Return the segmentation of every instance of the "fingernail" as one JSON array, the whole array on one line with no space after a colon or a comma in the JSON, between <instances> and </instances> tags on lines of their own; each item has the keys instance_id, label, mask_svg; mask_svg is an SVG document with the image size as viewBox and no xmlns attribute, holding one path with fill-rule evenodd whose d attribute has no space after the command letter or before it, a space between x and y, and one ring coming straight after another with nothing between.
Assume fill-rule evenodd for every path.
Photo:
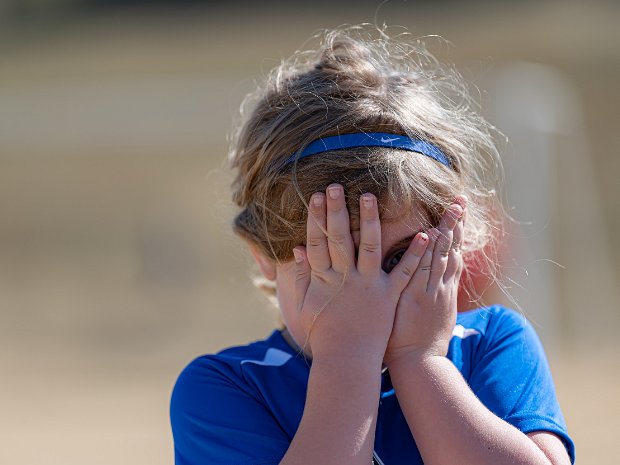
<instances>
[{"instance_id":1,"label":"fingernail","mask_svg":"<svg viewBox=\"0 0 620 465\"><path fill-rule=\"evenodd\" d=\"M418 236L418 241L423 244L427 242L428 240L428 236L424 233L420 233Z\"/></svg>"},{"instance_id":2,"label":"fingernail","mask_svg":"<svg viewBox=\"0 0 620 465\"><path fill-rule=\"evenodd\" d=\"M296 264L297 263L302 263L303 261L303 253L297 249L293 249L293 252Z\"/></svg>"},{"instance_id":3,"label":"fingernail","mask_svg":"<svg viewBox=\"0 0 620 465\"><path fill-rule=\"evenodd\" d=\"M339 198L340 196L340 190L341 188L337 186L333 186L335 187L329 187L328 189L328 193L331 199L334 200Z\"/></svg>"},{"instance_id":4,"label":"fingernail","mask_svg":"<svg viewBox=\"0 0 620 465\"><path fill-rule=\"evenodd\" d=\"M362 196L362 202L365 208L368 209L372 208L374 201L373 197L369 195L364 195L366 196Z\"/></svg>"},{"instance_id":5,"label":"fingernail","mask_svg":"<svg viewBox=\"0 0 620 465\"><path fill-rule=\"evenodd\" d=\"M323 199L322 195L315 195L313 198L313 205L316 207L321 207L323 204Z\"/></svg>"}]
</instances>

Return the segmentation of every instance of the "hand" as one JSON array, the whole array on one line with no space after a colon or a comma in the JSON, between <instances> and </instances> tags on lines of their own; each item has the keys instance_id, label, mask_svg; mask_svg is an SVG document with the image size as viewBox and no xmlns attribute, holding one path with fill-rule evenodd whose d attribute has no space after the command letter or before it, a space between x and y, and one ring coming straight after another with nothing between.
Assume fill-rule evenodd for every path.
<instances>
[{"instance_id":1,"label":"hand","mask_svg":"<svg viewBox=\"0 0 620 465\"><path fill-rule=\"evenodd\" d=\"M463 240L464 220L467 198L460 195L444 214L438 227L430 230L428 234L428 245L411 280L403 292L398 303L393 330L390 337L384 361L388 366L403 357L414 356L443 356L447 354L449 344L456 321L458 288L463 266L463 262L460 249ZM425 233L418 233L412 242L416 242L424 239Z\"/></svg>"},{"instance_id":2,"label":"hand","mask_svg":"<svg viewBox=\"0 0 620 465\"><path fill-rule=\"evenodd\" d=\"M303 348L310 351L313 357L326 356L361 358L382 362L393 325L397 305L402 292L409 282L419 260L416 256L413 242L396 267L388 274L381 269L381 231L376 198L371 193L360 196L360 244L356 262L354 243L350 231L349 218L342 186L334 184L327 187L327 195L317 192L311 197L307 226L307 247L298 246L294 250L296 265L296 294L300 321L307 337ZM422 255L424 250L418 247L417 256Z\"/></svg>"}]
</instances>

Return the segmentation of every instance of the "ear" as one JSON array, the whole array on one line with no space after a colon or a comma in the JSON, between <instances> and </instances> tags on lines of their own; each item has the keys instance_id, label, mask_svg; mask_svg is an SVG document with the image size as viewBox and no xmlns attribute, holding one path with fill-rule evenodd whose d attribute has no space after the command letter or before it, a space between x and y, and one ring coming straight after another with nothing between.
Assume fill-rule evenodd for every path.
<instances>
[{"instance_id":1,"label":"ear","mask_svg":"<svg viewBox=\"0 0 620 465\"><path fill-rule=\"evenodd\" d=\"M257 246L251 243L248 243L251 252L262 274L266 279L271 281L275 281L276 277L276 262L265 256L263 254L257 247Z\"/></svg>"}]
</instances>

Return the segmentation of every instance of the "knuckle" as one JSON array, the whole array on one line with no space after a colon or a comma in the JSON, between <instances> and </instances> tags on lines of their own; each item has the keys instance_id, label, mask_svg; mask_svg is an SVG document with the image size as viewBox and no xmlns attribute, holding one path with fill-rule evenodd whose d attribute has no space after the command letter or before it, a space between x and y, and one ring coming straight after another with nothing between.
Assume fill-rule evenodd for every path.
<instances>
[{"instance_id":1,"label":"knuckle","mask_svg":"<svg viewBox=\"0 0 620 465\"><path fill-rule=\"evenodd\" d=\"M346 241L346 236L347 235L338 233L336 234L330 234L328 237L328 241L335 244L340 245L344 244Z\"/></svg>"},{"instance_id":2,"label":"knuckle","mask_svg":"<svg viewBox=\"0 0 620 465\"><path fill-rule=\"evenodd\" d=\"M400 269L400 272L405 276L408 278L409 278L414 275L415 270L411 267L407 265L403 265Z\"/></svg>"},{"instance_id":3,"label":"knuckle","mask_svg":"<svg viewBox=\"0 0 620 465\"><path fill-rule=\"evenodd\" d=\"M365 242L361 243L359 248L365 252L370 253L375 253L379 251L380 249L379 245L375 243Z\"/></svg>"},{"instance_id":4,"label":"knuckle","mask_svg":"<svg viewBox=\"0 0 620 465\"><path fill-rule=\"evenodd\" d=\"M307 245L313 248L318 248L323 246L324 244L324 239L320 238L308 238L307 243Z\"/></svg>"}]
</instances>

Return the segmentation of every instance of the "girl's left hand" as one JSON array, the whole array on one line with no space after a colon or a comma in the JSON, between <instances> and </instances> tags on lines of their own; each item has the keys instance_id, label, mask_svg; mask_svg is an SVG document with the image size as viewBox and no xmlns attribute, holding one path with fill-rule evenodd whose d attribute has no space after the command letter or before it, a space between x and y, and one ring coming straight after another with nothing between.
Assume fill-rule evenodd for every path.
<instances>
[{"instance_id":1,"label":"girl's left hand","mask_svg":"<svg viewBox=\"0 0 620 465\"><path fill-rule=\"evenodd\" d=\"M462 243L467 200L465 196L458 196L444 214L438 227L431 229L428 233L429 242L425 253L408 285L402 293L398 303L394 325L383 362L388 366L401 359L411 357L443 356L447 354L449 344L456 321L458 288L463 266L463 261L460 249Z\"/></svg>"}]
</instances>

